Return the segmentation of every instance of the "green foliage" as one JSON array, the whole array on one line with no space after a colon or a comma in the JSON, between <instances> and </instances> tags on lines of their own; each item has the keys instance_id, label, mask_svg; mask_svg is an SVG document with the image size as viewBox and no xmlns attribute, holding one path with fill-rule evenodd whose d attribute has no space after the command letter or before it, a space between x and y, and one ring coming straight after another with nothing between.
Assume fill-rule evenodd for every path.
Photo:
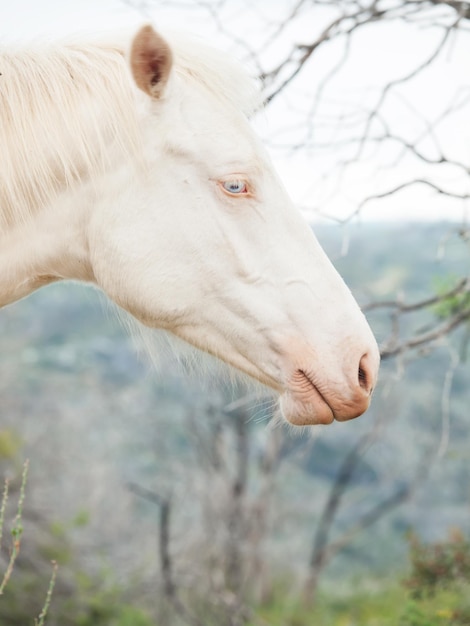
<instances>
[{"instance_id":1,"label":"green foliage","mask_svg":"<svg viewBox=\"0 0 470 626\"><path fill-rule=\"evenodd\" d=\"M147 616L140 610L130 606L124 606L121 610L118 618L116 622L116 626L156 626L154 621Z\"/></svg>"},{"instance_id":2,"label":"green foliage","mask_svg":"<svg viewBox=\"0 0 470 626\"><path fill-rule=\"evenodd\" d=\"M246 626L258 626L263 623L272 626L445 626L470 626L470 586L460 586L454 585L452 589L440 589L431 597L417 599L408 597L407 590L392 582L372 591L353 591L339 596L333 592L321 594L313 607L307 608L300 601L281 594L276 596L267 604L254 611L256 617Z\"/></svg>"},{"instance_id":3,"label":"green foliage","mask_svg":"<svg viewBox=\"0 0 470 626\"><path fill-rule=\"evenodd\" d=\"M373 591L365 590L355 590L342 594L338 594L333 591L321 593L312 607L307 606L296 596L291 597L279 590L270 601L255 611L256 617L248 626L257 626L261 623L271 626L333 626L398 626L401 608L403 604L405 594L400 586L393 584L386 584L381 588Z\"/></svg>"},{"instance_id":4,"label":"green foliage","mask_svg":"<svg viewBox=\"0 0 470 626\"><path fill-rule=\"evenodd\" d=\"M409 589L411 597L401 618L400 626L470 626L470 541L459 531L454 530L445 541L428 544L421 542L414 534L409 537L410 548L411 576L404 581L405 587Z\"/></svg>"},{"instance_id":5,"label":"green foliage","mask_svg":"<svg viewBox=\"0 0 470 626\"><path fill-rule=\"evenodd\" d=\"M98 575L92 577L81 571L73 572L73 561L60 569L62 575L56 580L56 566L55 566L47 588L47 572L45 568L34 572L18 569L8 585L8 591L0 599L0 624L7 624L11 626L22 626L33 623L30 615L39 615L34 626L157 626L149 614L136 599L139 595L137 586L125 588L114 583L109 574L102 572Z\"/></svg>"},{"instance_id":6,"label":"green foliage","mask_svg":"<svg viewBox=\"0 0 470 626\"><path fill-rule=\"evenodd\" d=\"M456 314L470 309L470 292L467 288L451 295L444 295L451 292L453 287L459 282L455 276L448 276L446 277L436 277L433 282L435 287L436 295L443 298L433 307L434 314L440 319L446 319Z\"/></svg>"},{"instance_id":7,"label":"green foliage","mask_svg":"<svg viewBox=\"0 0 470 626\"><path fill-rule=\"evenodd\" d=\"M409 538L410 575L401 583L385 583L372 591L358 590L342 595L322 592L312 608L305 606L297 596L291 596L280 588L276 590L270 600L255 610L256 618L247 626L256 626L260 623L272 626L364 626L470 626L470 542L461 532L454 530L445 541L428 544L421 541L413 534Z\"/></svg>"},{"instance_id":8,"label":"green foliage","mask_svg":"<svg viewBox=\"0 0 470 626\"><path fill-rule=\"evenodd\" d=\"M423 598L419 600L411 599L406 603L403 613L398 623L401 626L470 626L470 607L468 599L469 587L459 589L455 588L451 590L440 590L432 597Z\"/></svg>"},{"instance_id":9,"label":"green foliage","mask_svg":"<svg viewBox=\"0 0 470 626\"><path fill-rule=\"evenodd\" d=\"M4 429L0 431L0 460L6 460L10 461L16 459L20 450L22 446L22 441L17 433L10 429Z\"/></svg>"},{"instance_id":10,"label":"green foliage","mask_svg":"<svg viewBox=\"0 0 470 626\"><path fill-rule=\"evenodd\" d=\"M47 538L36 547L37 555L42 563L47 562L44 568L37 563L33 569L19 562L20 550L23 533L23 514L28 467L27 461L23 469L16 510L10 533L9 558L4 572L0 572L0 624L7 624L11 626L23 626L28 623L38 626L50 626L155 626L153 622L143 610L132 607L125 599L126 591L110 583L110 573L105 571L101 580L93 579L79 570L74 572L73 554L68 539L69 531L85 525L89 522L89 514L85 511L81 511L67 524L55 522L49 525ZM2 539L10 493L10 481L5 480L0 502L0 544ZM65 585L56 579L58 567L57 563L53 560L51 575L49 561L54 558L69 566L66 572L70 579ZM33 619L34 614L38 615L37 619Z\"/></svg>"},{"instance_id":11,"label":"green foliage","mask_svg":"<svg viewBox=\"0 0 470 626\"><path fill-rule=\"evenodd\" d=\"M70 563L73 559L73 553L68 536L68 533L74 529L86 526L89 522L89 512L81 510L68 522L61 522L55 521L50 523L49 528L49 535L47 540L38 545L38 549L43 557L51 561L56 561L63 565Z\"/></svg>"},{"instance_id":12,"label":"green foliage","mask_svg":"<svg viewBox=\"0 0 470 626\"><path fill-rule=\"evenodd\" d=\"M109 572L102 571L99 578L88 576L82 572L77 572L75 591L62 606L56 616L58 626L156 626L145 610L139 607L134 607L126 598L130 595L137 596L137 589L133 588L129 591L114 583Z\"/></svg>"},{"instance_id":13,"label":"green foliage","mask_svg":"<svg viewBox=\"0 0 470 626\"><path fill-rule=\"evenodd\" d=\"M431 617L425 614L425 613L416 602L407 602L404 613L402 617L400 626L438 626L442 624L441 617L444 617L443 613L439 614L439 613Z\"/></svg>"},{"instance_id":14,"label":"green foliage","mask_svg":"<svg viewBox=\"0 0 470 626\"><path fill-rule=\"evenodd\" d=\"M10 550L10 557L7 566L0 584L0 597L4 594L6 587L10 582L13 572L20 550L23 527L22 521L29 462L27 461L23 464L23 469L18 499L17 510L10 533L12 538L12 544ZM54 562L53 574L50 580L45 600L38 618L35 622L35 626L44 626L46 617L49 609L56 578L57 566ZM9 481L5 478L3 492L0 507L0 545L3 532L5 515L9 494Z\"/></svg>"},{"instance_id":15,"label":"green foliage","mask_svg":"<svg viewBox=\"0 0 470 626\"><path fill-rule=\"evenodd\" d=\"M78 511L72 521L72 525L77 528L86 526L89 524L90 520L90 513L83 509L79 511Z\"/></svg>"},{"instance_id":16,"label":"green foliage","mask_svg":"<svg viewBox=\"0 0 470 626\"><path fill-rule=\"evenodd\" d=\"M31 616L33 609L42 598L43 608L39 614L37 625L58 626L156 626L155 623L144 609L132 606L130 602L122 600L128 591L121 588L110 591L103 588L103 582L96 578L94 588L85 593L79 592L74 588L64 589L63 585L54 585L55 581L49 583L49 587L45 592L44 580L45 576L39 575L34 576L22 573L11 587L8 594L2 597L0 603L0 624L7 624L11 626L22 626L33 623ZM45 621L45 612L49 613ZM44 603L45 593L47 598Z\"/></svg>"},{"instance_id":17,"label":"green foliage","mask_svg":"<svg viewBox=\"0 0 470 626\"><path fill-rule=\"evenodd\" d=\"M406 586L410 589L413 597L419 598L425 595L433 595L440 588L446 588L462 581L470 581L470 541L459 531L454 530L446 541L429 544L422 543L415 535L410 535L409 541L410 545L410 555L412 571L410 576L405 582Z\"/></svg>"},{"instance_id":18,"label":"green foliage","mask_svg":"<svg viewBox=\"0 0 470 626\"><path fill-rule=\"evenodd\" d=\"M263 623L272 626L377 626L470 626L470 543L460 532L454 531L446 541L426 545L414 535L409 536L410 575L400 586L397 581L374 585L372 589L357 588L342 594L334 591L320 593L313 607L304 604L298 592L289 591L286 585L279 584L272 589L269 599L260 605L251 607L253 618L244 626L258 626ZM116 583L111 571L104 569L96 576L91 576L80 570L75 570L72 558L67 566L69 579L66 586L55 587L55 569L49 585L45 602L44 577L23 570L9 582L9 593L0 600L0 624L7 623L11 626L21 626L31 622L31 598L42 598L43 608L34 626L159 626L159 621L152 616L162 602L154 597L146 602L140 599L137 580L124 588ZM185 598L189 614L204 615L205 626L224 623L209 612L204 612L205 599L190 595ZM77 517L69 524L55 524L50 527L51 542L66 543L68 530L73 530ZM165 626L174 626L179 623L176 616L167 615ZM79 519L86 519L87 515L79 515Z\"/></svg>"}]
</instances>

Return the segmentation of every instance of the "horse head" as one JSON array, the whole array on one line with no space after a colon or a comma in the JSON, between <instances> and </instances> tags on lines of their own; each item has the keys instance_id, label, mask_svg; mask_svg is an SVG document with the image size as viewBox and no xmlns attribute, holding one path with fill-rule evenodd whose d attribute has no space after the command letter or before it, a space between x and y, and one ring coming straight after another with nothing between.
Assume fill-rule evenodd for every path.
<instances>
[{"instance_id":1,"label":"horse head","mask_svg":"<svg viewBox=\"0 0 470 626\"><path fill-rule=\"evenodd\" d=\"M231 92L248 89L246 80L227 66L223 84L201 69L204 79L178 66L178 54L148 25L135 36L130 55L131 72L139 93L146 172L144 179L122 176L113 202L105 202L92 218L91 255L96 280L107 294L146 325L164 328L198 348L212 354L280 393L283 416L293 424L327 423L356 417L367 409L377 376L379 357L376 341L354 298L326 256L307 223L287 195L265 151Z\"/></svg>"}]
</instances>

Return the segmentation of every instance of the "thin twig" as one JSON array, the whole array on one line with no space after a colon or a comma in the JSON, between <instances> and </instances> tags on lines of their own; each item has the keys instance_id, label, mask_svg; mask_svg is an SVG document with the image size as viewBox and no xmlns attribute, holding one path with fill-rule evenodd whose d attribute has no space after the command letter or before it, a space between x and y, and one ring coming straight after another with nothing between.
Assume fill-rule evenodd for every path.
<instances>
[{"instance_id":1,"label":"thin twig","mask_svg":"<svg viewBox=\"0 0 470 626\"><path fill-rule=\"evenodd\" d=\"M8 582L11 576L15 562L20 551L21 539L23 531L22 522L23 508L25 497L25 490L29 465L29 461L26 460L23 467L22 480L21 484L16 517L15 518L11 532L13 539L13 544L9 562L2 581L0 585L0 595L2 595L6 585Z\"/></svg>"},{"instance_id":2,"label":"thin twig","mask_svg":"<svg viewBox=\"0 0 470 626\"><path fill-rule=\"evenodd\" d=\"M411 349L430 344L442 338L450 333L464 323L470 320L470 309L465 309L448 318L448 320L429 331L421 333L407 340L390 345L386 345L380 349L382 360L388 359Z\"/></svg>"},{"instance_id":3,"label":"thin twig","mask_svg":"<svg viewBox=\"0 0 470 626\"><path fill-rule=\"evenodd\" d=\"M4 482L4 487L0 509L0 547L1 545L2 536L4 521L5 511L8 499L9 487L9 481L7 477Z\"/></svg>"},{"instance_id":4,"label":"thin twig","mask_svg":"<svg viewBox=\"0 0 470 626\"><path fill-rule=\"evenodd\" d=\"M58 565L56 561L52 561L53 570L49 584L44 604L40 614L37 620L35 620L35 626L44 626L45 620L49 609L56 580L58 568Z\"/></svg>"},{"instance_id":5,"label":"thin twig","mask_svg":"<svg viewBox=\"0 0 470 626\"><path fill-rule=\"evenodd\" d=\"M433 296L410 304L405 304L398 300L380 301L372 302L362 307L363 311L369 311L381 308L392 308L401 313L415 312L429 307L466 292L470 285L470 278L462 278L457 284L457 285L448 291L440 295Z\"/></svg>"}]
</instances>

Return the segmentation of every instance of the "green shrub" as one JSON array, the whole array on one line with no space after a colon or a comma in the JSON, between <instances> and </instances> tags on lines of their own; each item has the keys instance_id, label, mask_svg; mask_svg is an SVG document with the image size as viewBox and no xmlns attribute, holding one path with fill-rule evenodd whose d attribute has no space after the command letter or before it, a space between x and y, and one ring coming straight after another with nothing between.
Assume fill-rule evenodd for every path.
<instances>
[{"instance_id":1,"label":"green shrub","mask_svg":"<svg viewBox=\"0 0 470 626\"><path fill-rule=\"evenodd\" d=\"M47 537L34 545L30 542L21 549L23 530L22 522L28 467L27 461L23 468L21 482L17 488L18 498L15 516L9 532L10 538L7 543L8 556L4 571L0 571L0 625L23 626L27 624L38 626L46 626L156 626L143 610L130 606L125 599L126 593L115 585L109 572L104 572L99 580L90 578L74 564L73 554L68 541L68 532L88 523L89 515L81 510L69 524L49 523ZM5 532L7 513L10 495L10 481L5 480L0 502L0 545ZM56 586L57 565L56 560L66 567L63 582L60 578ZM6 441L0 437L0 453L6 449L1 444Z\"/></svg>"},{"instance_id":2,"label":"green shrub","mask_svg":"<svg viewBox=\"0 0 470 626\"><path fill-rule=\"evenodd\" d=\"M411 576L405 581L405 585L411 592L412 596L418 598L424 595L434 594L441 587L447 587L460 581L470 581L470 541L459 531L454 530L446 541L429 544L421 542L414 534L409 537L410 546Z\"/></svg>"},{"instance_id":3,"label":"green shrub","mask_svg":"<svg viewBox=\"0 0 470 626\"><path fill-rule=\"evenodd\" d=\"M410 550L411 574L403 583L410 592L410 597L402 616L399 626L470 626L470 541L459 531L454 530L445 541L427 544L421 541L414 535L410 536Z\"/></svg>"}]
</instances>

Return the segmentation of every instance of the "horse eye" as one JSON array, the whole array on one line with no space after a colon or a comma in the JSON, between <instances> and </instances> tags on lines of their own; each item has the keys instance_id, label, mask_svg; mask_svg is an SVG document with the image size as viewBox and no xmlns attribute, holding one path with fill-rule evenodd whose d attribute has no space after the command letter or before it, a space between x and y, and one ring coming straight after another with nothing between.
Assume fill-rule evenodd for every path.
<instances>
[{"instance_id":1,"label":"horse eye","mask_svg":"<svg viewBox=\"0 0 470 626\"><path fill-rule=\"evenodd\" d=\"M224 190L231 194L242 194L247 193L247 186L245 182L241 180L230 180L222 183Z\"/></svg>"}]
</instances>

